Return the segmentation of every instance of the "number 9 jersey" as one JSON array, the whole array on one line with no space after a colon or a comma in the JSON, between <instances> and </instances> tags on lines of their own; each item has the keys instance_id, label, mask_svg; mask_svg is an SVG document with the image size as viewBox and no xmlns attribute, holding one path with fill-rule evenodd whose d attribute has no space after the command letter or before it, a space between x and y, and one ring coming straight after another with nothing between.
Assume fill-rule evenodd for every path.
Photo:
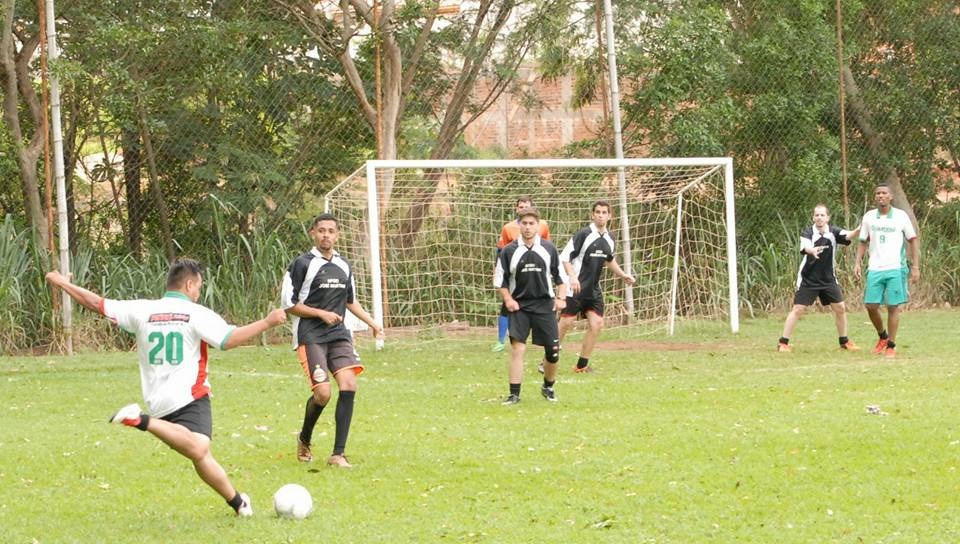
<instances>
[{"instance_id":1,"label":"number 9 jersey","mask_svg":"<svg viewBox=\"0 0 960 544\"><path fill-rule=\"evenodd\" d=\"M191 301L181 292L167 291L161 299L124 301L101 299L100 312L123 330L136 336L140 365L142 393L149 415L156 417L163 417L208 394L210 390L207 365L208 344L222 349L235 327L230 325L217 313Z\"/></svg>"}]
</instances>

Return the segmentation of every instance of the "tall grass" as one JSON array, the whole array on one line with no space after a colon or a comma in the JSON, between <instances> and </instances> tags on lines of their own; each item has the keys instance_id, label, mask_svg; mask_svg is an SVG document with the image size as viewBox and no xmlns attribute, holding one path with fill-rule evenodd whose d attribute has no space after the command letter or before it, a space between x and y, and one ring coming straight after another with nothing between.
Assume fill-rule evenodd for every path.
<instances>
[{"instance_id":1,"label":"tall grass","mask_svg":"<svg viewBox=\"0 0 960 544\"><path fill-rule=\"evenodd\" d=\"M234 230L224 219L236 215L230 204L211 197L209 213L213 214L213 229L204 247L187 256L199 259L205 266L205 287L201 301L235 324L257 319L278 303L280 282L287 264L310 244L301 225L291 221L272 231L257 226L240 236L228 234ZM47 255L37 249L29 229L19 228L9 215L0 225L0 353L15 353L38 348L55 350L59 348L58 312L53 309L50 290L43 280ZM438 269L424 275L442 254L470 261L486 269L493 260L492 249L479 247L456 238L475 231L489 231L489 225L480 223L435 229L433 239L412 249L416 270L390 270L410 298L395 296L390 303L395 318L439 310L452 299L474 298L483 301L469 311L477 316L477 325L491 325L497 309L496 298L473 292L486 286L475 287L465 277L448 277L455 272ZM791 303L799 260L798 237L802 225L780 223L781 233L771 237L764 233L750 237L741 236L739 248L740 304L745 317L786 311ZM141 261L128 254L117 254L82 245L72 258L74 281L112 299L153 298L162 295L167 262L160 248L147 248ZM911 287L913 306L960 305L960 210L948 210L921 227L923 276L920 285ZM74 342L81 348L130 348L130 338L89 312L79 311L74 316ZM862 285L852 278L853 249L847 248L838 255L838 276L851 307L859 306ZM424 297L426 283L443 277L446 287L431 287L429 296ZM354 262L364 265L363 258Z\"/></svg>"}]
</instances>

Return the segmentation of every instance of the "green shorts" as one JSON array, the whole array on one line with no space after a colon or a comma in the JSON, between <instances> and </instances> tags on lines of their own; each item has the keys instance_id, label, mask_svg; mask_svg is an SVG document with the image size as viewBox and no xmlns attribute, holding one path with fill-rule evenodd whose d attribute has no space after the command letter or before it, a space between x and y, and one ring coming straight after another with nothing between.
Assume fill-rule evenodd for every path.
<instances>
[{"instance_id":1,"label":"green shorts","mask_svg":"<svg viewBox=\"0 0 960 544\"><path fill-rule=\"evenodd\" d=\"M884 304L890 306L905 304L909 299L907 287L907 274L906 269L895 269L882 271L868 271L864 299L865 304Z\"/></svg>"}]
</instances>

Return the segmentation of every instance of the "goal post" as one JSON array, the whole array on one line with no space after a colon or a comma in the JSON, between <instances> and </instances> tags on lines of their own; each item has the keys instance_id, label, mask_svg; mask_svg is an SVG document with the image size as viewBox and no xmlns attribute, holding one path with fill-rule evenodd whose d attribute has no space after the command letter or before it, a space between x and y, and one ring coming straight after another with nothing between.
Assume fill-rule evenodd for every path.
<instances>
[{"instance_id":1,"label":"goal post","mask_svg":"<svg viewBox=\"0 0 960 544\"><path fill-rule=\"evenodd\" d=\"M600 199L610 203L613 219L608 227L615 240L617 261L638 280L632 288L606 273L602 285L607 305L608 325L628 325L673 333L680 322L727 321L732 332L739 331L735 217L732 158L713 158L465 160L372 160L325 195L325 207L341 221L339 249L354 265L358 296L377 322L391 328L400 327L420 331L449 326L494 327L501 302L491 282L501 225L513 219L517 197L529 196L550 227L551 239L560 251L577 230L589 224L592 203ZM626 180L622 191L617 181L618 169Z\"/></svg>"}]
</instances>

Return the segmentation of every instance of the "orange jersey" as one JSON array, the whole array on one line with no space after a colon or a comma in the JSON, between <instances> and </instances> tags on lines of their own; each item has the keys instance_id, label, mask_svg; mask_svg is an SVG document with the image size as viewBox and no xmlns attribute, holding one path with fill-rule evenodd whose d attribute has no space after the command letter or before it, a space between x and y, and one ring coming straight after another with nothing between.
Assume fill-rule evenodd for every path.
<instances>
[{"instance_id":1,"label":"orange jersey","mask_svg":"<svg viewBox=\"0 0 960 544\"><path fill-rule=\"evenodd\" d=\"M515 220L504 224L501 230L500 237L497 243L498 249L502 249L507 245L520 237L520 224ZM541 239L546 240L550 240L550 234L548 225L546 221L540 219L539 224L539 234Z\"/></svg>"}]
</instances>

